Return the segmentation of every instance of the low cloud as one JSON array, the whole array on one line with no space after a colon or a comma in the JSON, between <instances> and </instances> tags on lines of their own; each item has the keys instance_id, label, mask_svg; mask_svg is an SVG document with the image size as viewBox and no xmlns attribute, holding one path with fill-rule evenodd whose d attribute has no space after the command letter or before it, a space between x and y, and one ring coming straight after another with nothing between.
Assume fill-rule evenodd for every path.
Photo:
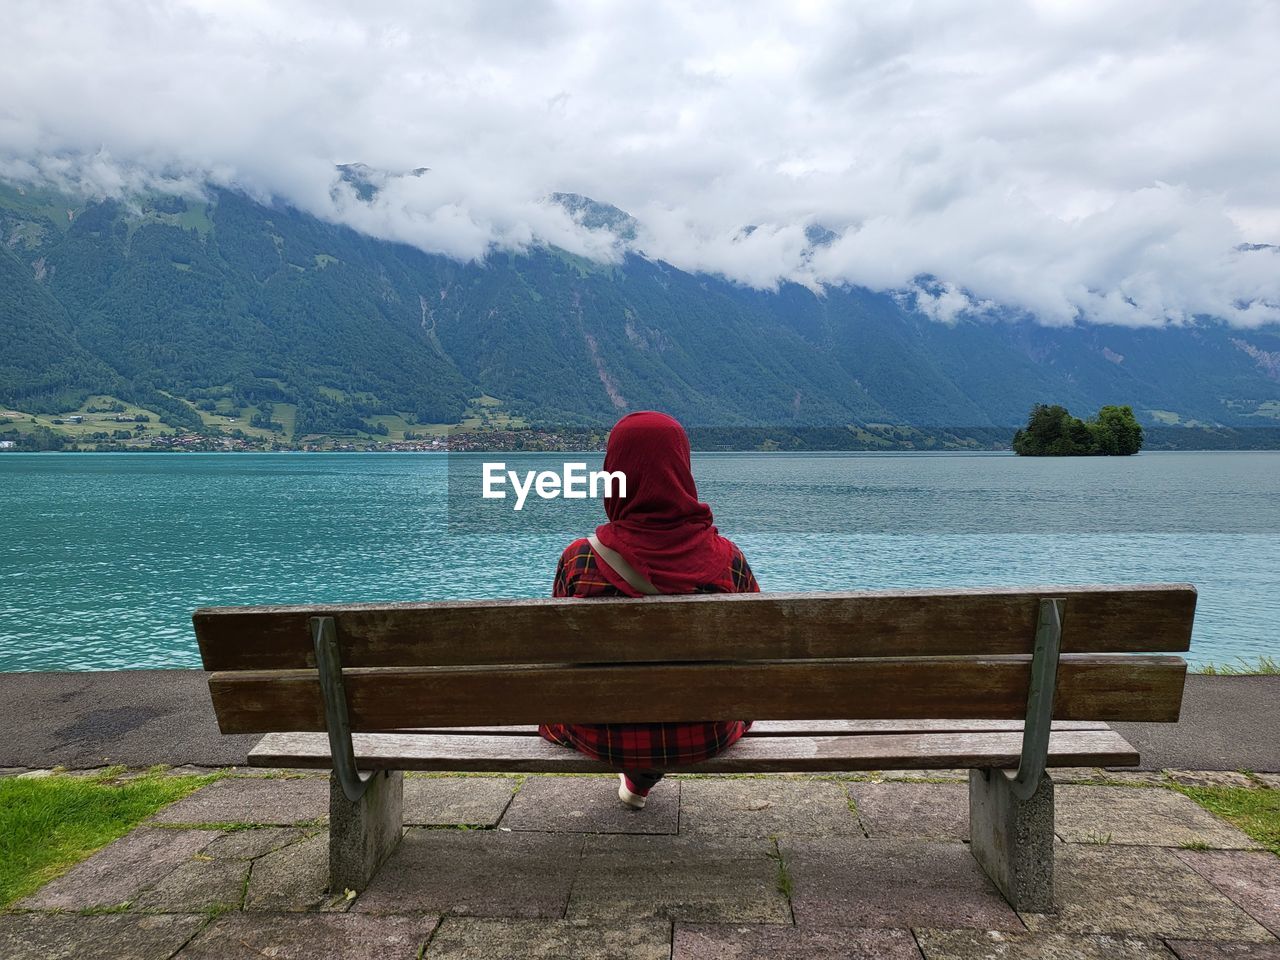
<instances>
[{"instance_id":1,"label":"low cloud","mask_svg":"<svg viewBox=\"0 0 1280 960\"><path fill-rule=\"evenodd\" d=\"M1280 229L1280 75L1273 67L1280 8L1264 0L1006 3L725 3L721 5L521 2L345 4L294 0L266 5L215 0L165 0L144 4L15 0L0 38L0 175L108 197L159 189L196 194L207 181L273 199L372 234L465 260L550 242L586 257L614 262L628 250L765 289L792 280L816 289L849 283L890 291L942 323L999 310L1032 315L1042 323L1168 324L1213 315L1246 328L1280 319ZM635 217L634 235L621 236L548 198L559 190L615 204ZM367 163L377 184L372 196L341 176L338 164Z\"/></svg>"}]
</instances>

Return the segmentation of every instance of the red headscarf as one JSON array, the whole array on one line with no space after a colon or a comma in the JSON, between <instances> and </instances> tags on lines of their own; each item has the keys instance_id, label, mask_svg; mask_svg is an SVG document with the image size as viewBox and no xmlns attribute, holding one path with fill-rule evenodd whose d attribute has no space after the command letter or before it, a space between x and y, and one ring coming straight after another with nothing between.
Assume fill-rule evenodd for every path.
<instances>
[{"instance_id":1,"label":"red headscarf","mask_svg":"<svg viewBox=\"0 0 1280 960\"><path fill-rule=\"evenodd\" d=\"M600 543L618 552L662 593L689 593L704 585L732 583L730 566L733 554L732 544L718 534L709 505L699 501L691 469L690 442L682 426L673 418L659 412L647 411L628 414L617 422L609 436L603 469L626 474L626 497L605 497L604 505L609 521L595 531Z\"/></svg>"}]
</instances>

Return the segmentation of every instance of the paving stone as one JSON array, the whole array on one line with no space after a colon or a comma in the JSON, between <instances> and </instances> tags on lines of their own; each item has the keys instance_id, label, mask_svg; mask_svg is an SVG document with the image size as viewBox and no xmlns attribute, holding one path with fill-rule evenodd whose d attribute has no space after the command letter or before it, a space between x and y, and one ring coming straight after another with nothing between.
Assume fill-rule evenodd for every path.
<instances>
[{"instance_id":1,"label":"paving stone","mask_svg":"<svg viewBox=\"0 0 1280 960\"><path fill-rule=\"evenodd\" d=\"M32 769L15 775L22 779L43 779L54 775L54 771L49 769Z\"/></svg>"},{"instance_id":2,"label":"paving stone","mask_svg":"<svg viewBox=\"0 0 1280 960\"><path fill-rule=\"evenodd\" d=\"M245 898L245 910L290 912L305 911L319 907L327 901L328 871L328 836L326 831L304 841L283 847L253 862Z\"/></svg>"},{"instance_id":3,"label":"paving stone","mask_svg":"<svg viewBox=\"0 0 1280 960\"><path fill-rule=\"evenodd\" d=\"M201 766L188 764L168 768L164 771L169 775L176 776L204 776L216 774L220 772L221 768L215 767Z\"/></svg>"},{"instance_id":4,"label":"paving stone","mask_svg":"<svg viewBox=\"0 0 1280 960\"><path fill-rule=\"evenodd\" d=\"M327 817L329 800L328 778L275 779L235 777L216 781L160 811L150 822L176 824L217 824L221 823L283 825L315 821Z\"/></svg>"},{"instance_id":5,"label":"paving stone","mask_svg":"<svg viewBox=\"0 0 1280 960\"><path fill-rule=\"evenodd\" d=\"M969 788L967 784L899 783L848 784L849 793L856 803L858 817L867 833L872 839L894 837L954 840L966 840L969 834L968 803Z\"/></svg>"},{"instance_id":6,"label":"paving stone","mask_svg":"<svg viewBox=\"0 0 1280 960\"><path fill-rule=\"evenodd\" d=\"M404 781L403 800L404 823L411 825L452 825L495 826L511 801L517 780L506 778L406 777Z\"/></svg>"},{"instance_id":7,"label":"paving stone","mask_svg":"<svg viewBox=\"0 0 1280 960\"><path fill-rule=\"evenodd\" d=\"M131 909L155 912L180 913L194 913L240 908L250 865L246 861L201 859L201 854L179 867L154 886L138 895L131 905Z\"/></svg>"},{"instance_id":8,"label":"paving stone","mask_svg":"<svg viewBox=\"0 0 1280 960\"><path fill-rule=\"evenodd\" d=\"M19 903L20 908L42 910L60 909L77 910L115 906L130 900L140 891L156 883L200 851L218 835L213 831L161 829L141 827L97 852Z\"/></svg>"},{"instance_id":9,"label":"paving stone","mask_svg":"<svg viewBox=\"0 0 1280 960\"><path fill-rule=\"evenodd\" d=\"M675 834L680 822L682 785L668 777L654 787L643 810L634 810L622 804L617 797L617 778L546 777L526 780L501 821L502 826L517 830L593 833Z\"/></svg>"},{"instance_id":10,"label":"paving stone","mask_svg":"<svg viewBox=\"0 0 1280 960\"><path fill-rule=\"evenodd\" d=\"M1169 945L1179 960L1280 960L1280 944L1220 943L1200 941L1168 941Z\"/></svg>"},{"instance_id":11,"label":"paving stone","mask_svg":"<svg viewBox=\"0 0 1280 960\"><path fill-rule=\"evenodd\" d=\"M775 925L696 925L676 924L671 960L811 960L921 960L910 930L862 930L847 928L809 929Z\"/></svg>"},{"instance_id":12,"label":"paving stone","mask_svg":"<svg viewBox=\"0 0 1280 960\"><path fill-rule=\"evenodd\" d=\"M1022 923L963 844L916 840L782 839L778 841L792 884L792 907L798 926L838 924L861 927L894 928L923 927L1022 930Z\"/></svg>"},{"instance_id":13,"label":"paving stone","mask_svg":"<svg viewBox=\"0 0 1280 960\"><path fill-rule=\"evenodd\" d=\"M1104 779L1109 775L1099 768L1093 767L1049 767L1048 772L1055 784L1090 783Z\"/></svg>"},{"instance_id":14,"label":"paving stone","mask_svg":"<svg viewBox=\"0 0 1280 960\"><path fill-rule=\"evenodd\" d=\"M10 914L0 916L0 956L7 960L87 960L91 958L110 958L114 960L166 960L206 922L207 917L187 915L142 915Z\"/></svg>"},{"instance_id":15,"label":"paving stone","mask_svg":"<svg viewBox=\"0 0 1280 960\"><path fill-rule=\"evenodd\" d=\"M1274 789L1280 789L1280 774L1274 773L1264 773L1256 772L1252 775L1268 787Z\"/></svg>"},{"instance_id":16,"label":"paving stone","mask_svg":"<svg viewBox=\"0 0 1280 960\"><path fill-rule=\"evenodd\" d=\"M1209 851L1178 850L1176 855L1220 891L1241 907L1274 935L1280 937L1280 858L1269 852Z\"/></svg>"},{"instance_id":17,"label":"paving stone","mask_svg":"<svg viewBox=\"0 0 1280 960\"><path fill-rule=\"evenodd\" d=\"M1057 914L1022 914L1026 926L1034 932L1086 933L1113 933L1170 938L1265 942L1272 939L1266 930L1175 855L1174 851L1148 847L1064 844L1057 847L1056 888Z\"/></svg>"},{"instance_id":18,"label":"paving stone","mask_svg":"<svg viewBox=\"0 0 1280 960\"><path fill-rule=\"evenodd\" d=\"M1164 772L1169 779L1184 786L1201 787L1222 787L1255 788L1259 785L1245 774L1234 771L1201 771L1168 769Z\"/></svg>"},{"instance_id":19,"label":"paving stone","mask_svg":"<svg viewBox=\"0 0 1280 960\"><path fill-rule=\"evenodd\" d=\"M1067 785L1056 791L1056 833L1069 843L1108 843L1114 845L1146 845L1176 847L1188 844L1205 844L1214 848L1256 848L1257 844L1241 831L1225 823L1184 795L1172 790Z\"/></svg>"},{"instance_id":20,"label":"paving stone","mask_svg":"<svg viewBox=\"0 0 1280 960\"><path fill-rule=\"evenodd\" d=\"M562 918L583 844L582 836L489 831L437 830L412 828L354 905L355 911L392 914L414 912L492 916Z\"/></svg>"},{"instance_id":21,"label":"paving stone","mask_svg":"<svg viewBox=\"0 0 1280 960\"><path fill-rule=\"evenodd\" d=\"M667 960L670 956L670 929L667 923L645 923L613 924L603 927L577 921L449 917L445 919L430 944L429 957L462 960L521 960L525 958L572 958L576 960L612 960L623 957L633 960Z\"/></svg>"},{"instance_id":22,"label":"paving stone","mask_svg":"<svg viewBox=\"0 0 1280 960\"><path fill-rule=\"evenodd\" d=\"M779 869L772 842L764 839L615 835L587 836L566 917L605 922L663 919L703 922L757 923L790 923L792 919L785 896L779 890Z\"/></svg>"},{"instance_id":23,"label":"paving stone","mask_svg":"<svg viewBox=\"0 0 1280 960\"><path fill-rule=\"evenodd\" d=\"M17 776L26 772L26 768L20 767L5 767L0 769L0 778L4 777Z\"/></svg>"},{"instance_id":24,"label":"paving stone","mask_svg":"<svg viewBox=\"0 0 1280 960\"><path fill-rule=\"evenodd\" d=\"M926 960L1173 960L1173 956L1158 939L1112 934L1073 936L1058 934L1033 934L996 931L955 931L917 930L916 935Z\"/></svg>"},{"instance_id":25,"label":"paving stone","mask_svg":"<svg viewBox=\"0 0 1280 960\"><path fill-rule=\"evenodd\" d=\"M850 809L844 783L835 781L791 781L778 779L741 778L737 779L685 779L681 785L679 830L682 835L760 837L779 835L831 836L836 835L863 836L860 824Z\"/></svg>"},{"instance_id":26,"label":"paving stone","mask_svg":"<svg viewBox=\"0 0 1280 960\"><path fill-rule=\"evenodd\" d=\"M275 960L310 960L321 957L331 960L410 960L418 957L422 946L430 937L438 922L436 918L427 916L377 917L330 913L301 916L238 914L223 916L208 927L177 955L177 960L258 960L266 956Z\"/></svg>"},{"instance_id":27,"label":"paving stone","mask_svg":"<svg viewBox=\"0 0 1280 960\"><path fill-rule=\"evenodd\" d=\"M254 859L307 837L307 832L300 828L263 827L250 829L230 831L220 835L201 852L205 856L221 859Z\"/></svg>"}]
</instances>

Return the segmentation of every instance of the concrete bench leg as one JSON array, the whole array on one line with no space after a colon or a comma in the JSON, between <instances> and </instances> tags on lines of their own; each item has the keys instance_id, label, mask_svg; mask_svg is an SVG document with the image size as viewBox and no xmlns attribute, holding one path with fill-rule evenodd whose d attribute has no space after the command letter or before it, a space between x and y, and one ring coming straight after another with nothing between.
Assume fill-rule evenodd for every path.
<instances>
[{"instance_id":1,"label":"concrete bench leg","mask_svg":"<svg viewBox=\"0 0 1280 960\"><path fill-rule=\"evenodd\" d=\"M363 797L354 803L347 799L337 778L330 774L330 820L329 853L330 892L336 896L346 890L362 891L401 840L403 829L403 773L398 771L383 771L374 775Z\"/></svg>"},{"instance_id":2,"label":"concrete bench leg","mask_svg":"<svg viewBox=\"0 0 1280 960\"><path fill-rule=\"evenodd\" d=\"M1026 912L1052 912L1054 908L1054 826L1053 783L1048 774L1044 774L1034 794L1028 800L1021 800L1011 791L1012 781L1002 770L971 770L969 783L971 852L1015 910Z\"/></svg>"}]
</instances>

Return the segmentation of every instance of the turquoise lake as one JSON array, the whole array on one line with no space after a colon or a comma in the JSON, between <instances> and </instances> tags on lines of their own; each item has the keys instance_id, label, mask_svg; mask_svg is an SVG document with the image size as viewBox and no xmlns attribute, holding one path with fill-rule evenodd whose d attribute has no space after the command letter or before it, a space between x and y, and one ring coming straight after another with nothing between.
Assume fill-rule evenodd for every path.
<instances>
[{"instance_id":1,"label":"turquoise lake","mask_svg":"<svg viewBox=\"0 0 1280 960\"><path fill-rule=\"evenodd\" d=\"M520 472L600 459L584 455L284 454L191 455L0 454L4 541L0 547L0 671L200 666L189 617L201 605L545 596L562 546L603 519L598 501L534 500L518 515L507 501L480 501L480 466L499 459ZM1027 459L1000 454L703 454L694 459L701 497L711 503L722 531L742 545L765 591L1177 581L1193 583L1201 591L1191 661L1219 663L1280 653L1280 452L1146 453L1130 458Z\"/></svg>"}]
</instances>

